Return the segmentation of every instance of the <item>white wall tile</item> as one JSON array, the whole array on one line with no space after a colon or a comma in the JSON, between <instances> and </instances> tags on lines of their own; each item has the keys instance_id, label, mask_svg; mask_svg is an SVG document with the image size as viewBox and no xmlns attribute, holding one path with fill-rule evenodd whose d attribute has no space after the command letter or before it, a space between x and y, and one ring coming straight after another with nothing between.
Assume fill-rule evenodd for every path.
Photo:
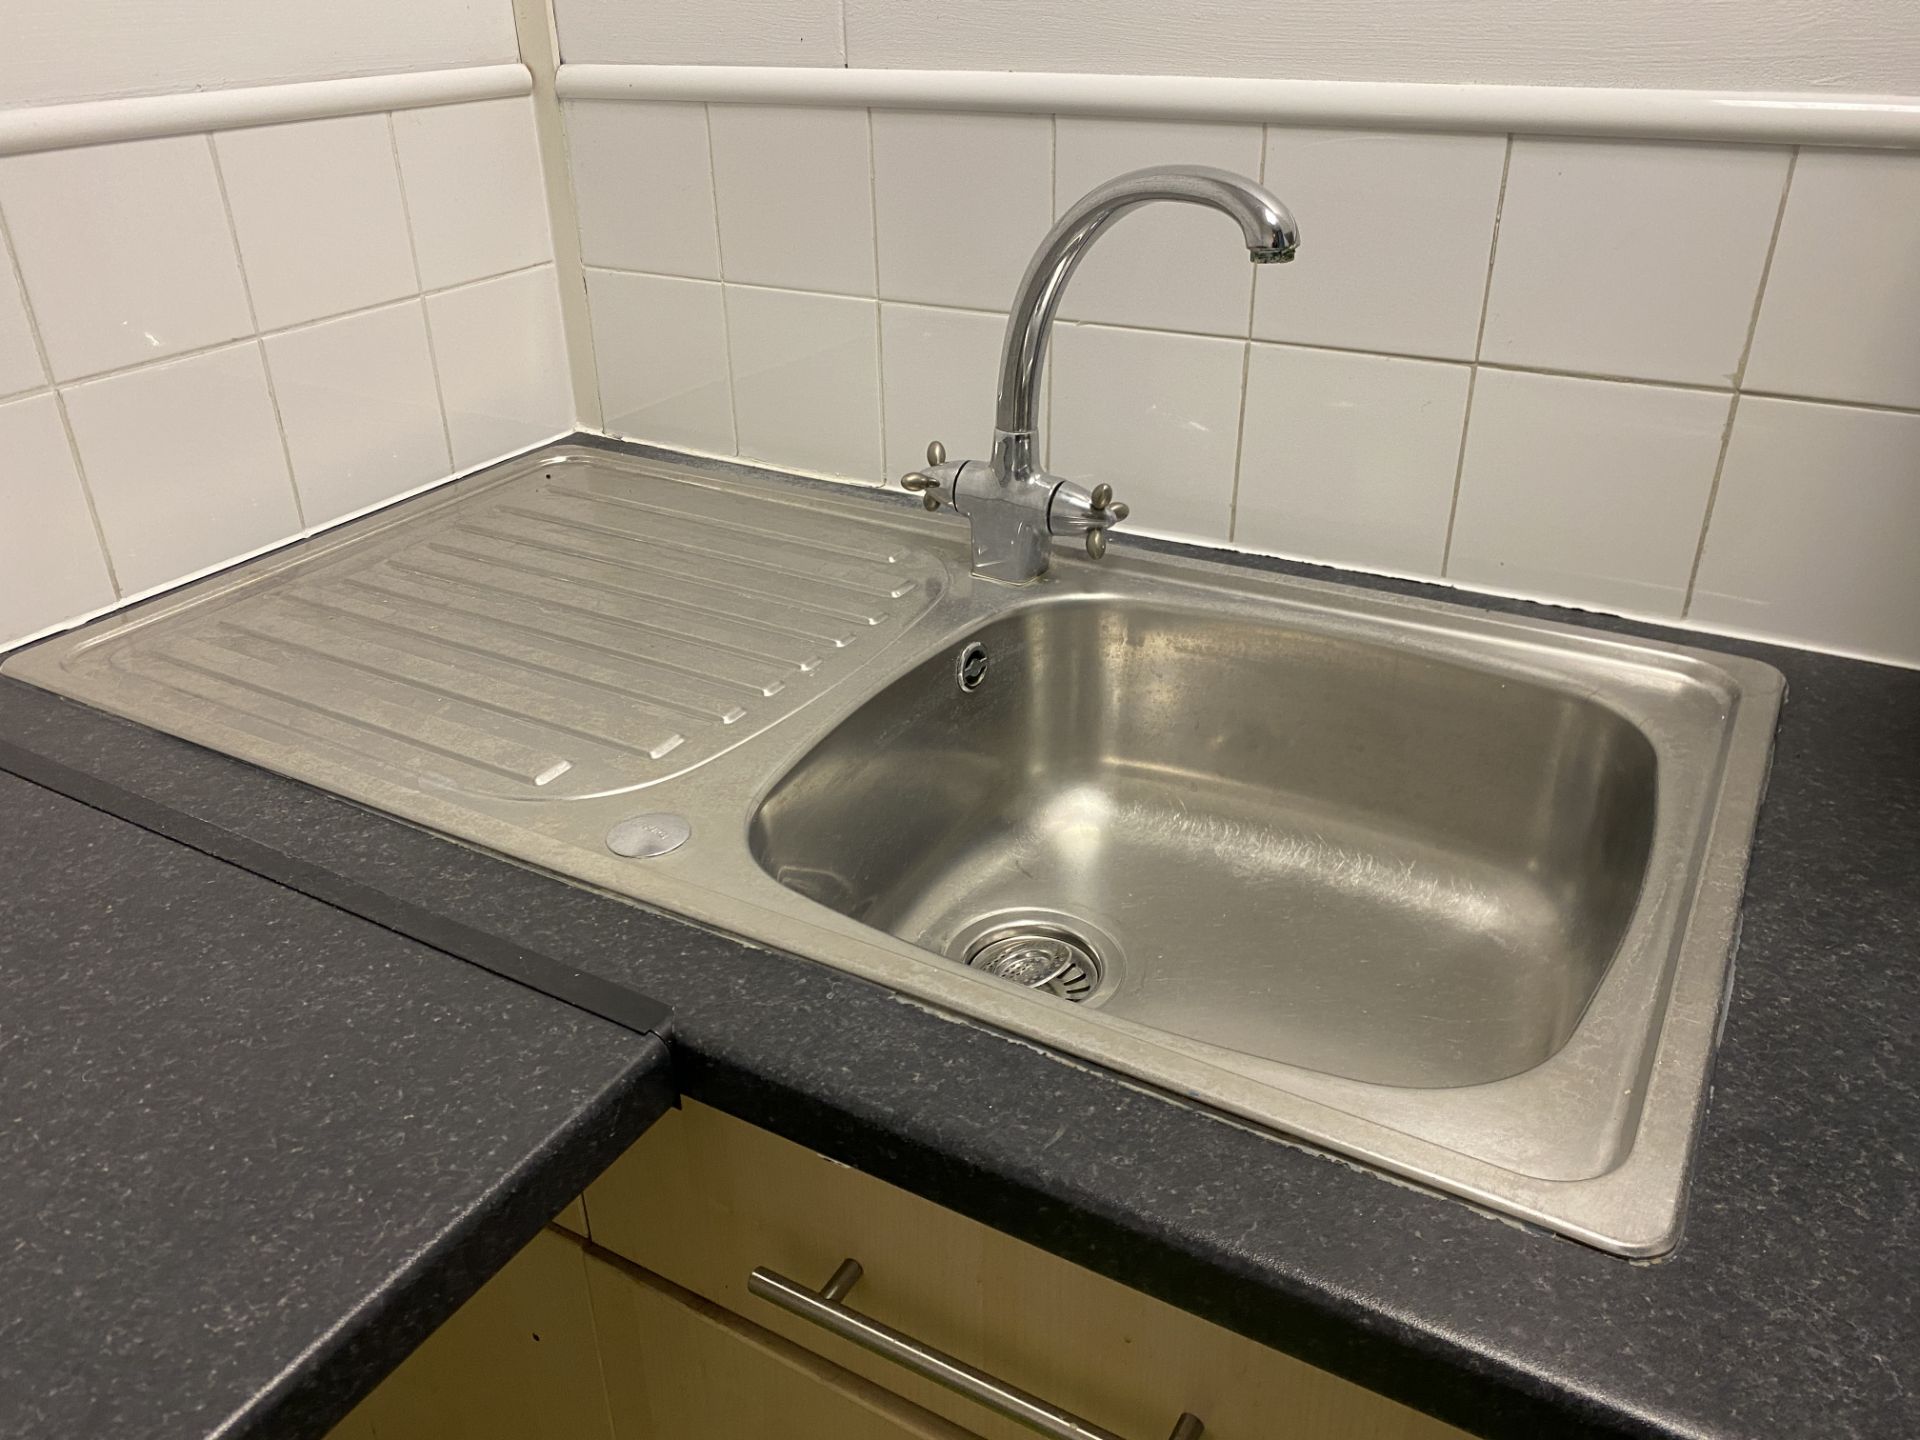
<instances>
[{"instance_id":1,"label":"white wall tile","mask_svg":"<svg viewBox=\"0 0 1920 1440\"><path fill-rule=\"evenodd\" d=\"M1743 385L1746 389L1912 407L1920 406L1920 248L1920 156L1889 152L1807 150L1797 161Z\"/></svg>"},{"instance_id":2,"label":"white wall tile","mask_svg":"<svg viewBox=\"0 0 1920 1440\"><path fill-rule=\"evenodd\" d=\"M115 595L53 395L43 394L0 405L0 531L0 646L112 602Z\"/></svg>"},{"instance_id":3,"label":"white wall tile","mask_svg":"<svg viewBox=\"0 0 1920 1440\"><path fill-rule=\"evenodd\" d=\"M1255 344L1250 355L1234 539L1241 544L1331 563L1417 575L1440 575L1462 438L1470 370L1464 365Z\"/></svg>"},{"instance_id":4,"label":"white wall tile","mask_svg":"<svg viewBox=\"0 0 1920 1440\"><path fill-rule=\"evenodd\" d=\"M1111 482L1134 510L1128 527L1406 574L1427 574L1604 609L1679 616L1686 590L1786 174L1787 152L1763 147L1523 139L1486 137L1042 117L596 102L567 107L608 428L643 440L872 482L918 467L932 438L958 457L985 452L1007 298L1050 220L1095 184L1143 164L1199 162L1261 176L1300 216L1305 244L1292 267L1256 268L1225 217L1165 206L1128 217L1097 245L1068 288L1056 333L1046 428L1052 468L1084 483ZM1889 196L1920 211L1920 160L1809 151L1806 214L1789 205L1746 386L1817 386L1920 408L1920 346L1896 322L1907 310L1896 225L1874 225ZM1467 448L1460 445L1484 303L1487 334ZM1851 285L1798 257L1843 254ZM1714 622L1766 632L1767 620Z\"/></svg>"},{"instance_id":5,"label":"white wall tile","mask_svg":"<svg viewBox=\"0 0 1920 1440\"><path fill-rule=\"evenodd\" d=\"M123 590L137 592L298 534L300 523L258 344L250 342L73 386L64 393L80 456L113 564Z\"/></svg>"},{"instance_id":6,"label":"white wall tile","mask_svg":"<svg viewBox=\"0 0 1920 1440\"><path fill-rule=\"evenodd\" d=\"M4 237L0 237L0 396L12 395L45 384L46 377L32 334L30 321Z\"/></svg>"},{"instance_id":7,"label":"white wall tile","mask_svg":"<svg viewBox=\"0 0 1920 1440\"><path fill-rule=\"evenodd\" d=\"M571 102L564 109L583 256L588 265L710 279L720 278L716 223L705 106L694 104L619 102Z\"/></svg>"},{"instance_id":8,"label":"white wall tile","mask_svg":"<svg viewBox=\"0 0 1920 1440\"><path fill-rule=\"evenodd\" d=\"M952 459L989 458L994 422L998 362L1004 326L1002 317L976 312L886 303L881 306L886 472L891 480L923 466L929 441L940 440Z\"/></svg>"},{"instance_id":9,"label":"white wall tile","mask_svg":"<svg viewBox=\"0 0 1920 1440\"><path fill-rule=\"evenodd\" d=\"M572 395L554 271L544 266L426 297L426 306L456 470L464 470L521 449L572 428Z\"/></svg>"},{"instance_id":10,"label":"white wall tile","mask_svg":"<svg viewBox=\"0 0 1920 1440\"><path fill-rule=\"evenodd\" d=\"M905 0L844 0L848 63L851 67L1418 82L1437 84L1653 87L1912 94L1913 57L1920 52L1920 16L1906 0L1852 0L1843 10L1809 6L1802 0L1748 0L1732 6L1641 0L1603 5L1464 0L1443 4L1315 4L1284 6L1254 0L1171 6L1164 0L1102 0L1097 5L1056 0L977 0L973 3L909 3ZM695 15L722 14L739 26L760 7L749 0L694 6L678 3ZM562 0L562 4L626 11L633 0Z\"/></svg>"},{"instance_id":11,"label":"white wall tile","mask_svg":"<svg viewBox=\"0 0 1920 1440\"><path fill-rule=\"evenodd\" d=\"M1920 663L1920 566L1915 559L1920 523L1920 416L1745 396L1741 398L1711 518L1689 615L1700 623L1874 655L1910 664Z\"/></svg>"},{"instance_id":12,"label":"white wall tile","mask_svg":"<svg viewBox=\"0 0 1920 1440\"><path fill-rule=\"evenodd\" d=\"M1133 511L1126 528L1161 535L1223 542L1229 534L1245 342L1217 338L1091 326L1057 326L1053 346L1050 469L1087 487L1106 482Z\"/></svg>"},{"instance_id":13,"label":"white wall tile","mask_svg":"<svg viewBox=\"0 0 1920 1440\"><path fill-rule=\"evenodd\" d=\"M733 454L734 442L723 289L717 282L589 270L586 277L605 426L610 432L638 440L718 454Z\"/></svg>"},{"instance_id":14,"label":"white wall tile","mask_svg":"<svg viewBox=\"0 0 1920 1440\"><path fill-rule=\"evenodd\" d=\"M1513 143L1481 357L1496 363L1708 385L1730 384L1744 348L1786 175L1788 152L1757 147L1522 138Z\"/></svg>"},{"instance_id":15,"label":"white wall tile","mask_svg":"<svg viewBox=\"0 0 1920 1440\"><path fill-rule=\"evenodd\" d=\"M1452 579L1604 609L1676 616L1681 612L1730 404L1730 396L1654 386L1482 370L1474 390L1448 572Z\"/></svg>"},{"instance_id":16,"label":"white wall tile","mask_svg":"<svg viewBox=\"0 0 1920 1440\"><path fill-rule=\"evenodd\" d=\"M1269 187L1290 207L1302 226L1302 245L1293 263L1256 267L1255 337L1314 345L1456 359L1474 358L1506 150L1505 137L1272 128L1267 131L1265 170Z\"/></svg>"},{"instance_id":17,"label":"white wall tile","mask_svg":"<svg viewBox=\"0 0 1920 1440\"><path fill-rule=\"evenodd\" d=\"M540 263L552 257L543 177L529 99L509 98L395 113L393 123L422 284L429 288L449 286Z\"/></svg>"},{"instance_id":18,"label":"white wall tile","mask_svg":"<svg viewBox=\"0 0 1920 1440\"><path fill-rule=\"evenodd\" d=\"M418 290L386 116L364 115L232 131L213 137L258 322L263 329L280 328L395 299Z\"/></svg>"},{"instance_id":19,"label":"white wall tile","mask_svg":"<svg viewBox=\"0 0 1920 1440\"><path fill-rule=\"evenodd\" d=\"M868 119L865 111L767 106L709 106L722 261L728 281L866 296L875 294L875 266Z\"/></svg>"},{"instance_id":20,"label":"white wall tile","mask_svg":"<svg viewBox=\"0 0 1920 1440\"><path fill-rule=\"evenodd\" d=\"M568 0L554 7L563 52L568 59L657 64L715 64L836 67L844 64L839 0L730 0L723 4L690 4L683 0Z\"/></svg>"},{"instance_id":21,"label":"white wall tile","mask_svg":"<svg viewBox=\"0 0 1920 1440\"><path fill-rule=\"evenodd\" d=\"M888 299L1006 311L1031 254L1052 225L1052 121L1047 117L876 111L872 117L880 295Z\"/></svg>"},{"instance_id":22,"label":"white wall tile","mask_svg":"<svg viewBox=\"0 0 1920 1440\"><path fill-rule=\"evenodd\" d=\"M252 331L241 276L206 137L186 136L0 158L0 198L55 379L75 378L206 346Z\"/></svg>"},{"instance_id":23,"label":"white wall tile","mask_svg":"<svg viewBox=\"0 0 1920 1440\"><path fill-rule=\"evenodd\" d=\"M727 305L739 454L779 465L877 484L884 479L880 442L877 304L870 300L729 286Z\"/></svg>"},{"instance_id":24,"label":"white wall tile","mask_svg":"<svg viewBox=\"0 0 1920 1440\"><path fill-rule=\"evenodd\" d=\"M1186 205L1155 205L1124 216L1092 248L1067 286L1060 313L1066 319L1242 336L1247 335L1253 272L1239 228L1222 214ZM1124 172L1152 165L1179 163L1211 165L1258 179L1263 136L1259 126L1063 118L1057 121L1055 215L1064 213L1087 192ZM1029 253L1042 237L1036 234L1029 238Z\"/></svg>"},{"instance_id":25,"label":"white wall tile","mask_svg":"<svg viewBox=\"0 0 1920 1440\"><path fill-rule=\"evenodd\" d=\"M451 467L421 302L410 301L293 330L267 338L264 343L304 517L309 525L323 524L449 474Z\"/></svg>"}]
</instances>

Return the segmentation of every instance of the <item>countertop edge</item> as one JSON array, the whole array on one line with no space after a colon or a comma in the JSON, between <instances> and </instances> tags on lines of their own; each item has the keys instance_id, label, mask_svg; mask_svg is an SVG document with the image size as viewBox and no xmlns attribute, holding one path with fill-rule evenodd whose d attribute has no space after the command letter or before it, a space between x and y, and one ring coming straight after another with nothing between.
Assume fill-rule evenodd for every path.
<instances>
[{"instance_id":1,"label":"countertop edge","mask_svg":"<svg viewBox=\"0 0 1920 1440\"><path fill-rule=\"evenodd\" d=\"M245 883L257 884L272 906L315 903L427 965L474 969L534 992L533 1004L576 1010L621 1039L613 1053L618 1063L490 1165L473 1170L458 1208L442 1208L422 1244L386 1273L369 1272L357 1288L337 1294L341 1309L321 1309L311 1338L257 1352L263 1377L230 1411L212 1413L206 1435L226 1438L323 1436L679 1099L663 1034L667 1010L628 986L608 1016L591 1005L570 1004L536 982L551 977L535 969L531 980L512 974L497 946L482 964L448 945L462 938L457 926L432 926L392 905L384 916L365 913L381 906L340 904L258 864L260 847L244 857L223 850L246 850L243 841L228 847L180 838L177 811L103 785L75 783L87 778L0 738L0 774L26 794L65 804L66 812L109 825L113 835L150 841ZM330 956L307 941L313 964L325 966ZM382 1091L368 1091L365 1106L377 1109ZM413 984L404 972L391 977L396 989Z\"/></svg>"},{"instance_id":2,"label":"countertop edge","mask_svg":"<svg viewBox=\"0 0 1920 1440\"><path fill-rule=\"evenodd\" d=\"M677 1102L666 1045L656 1036L635 1036L643 1051L623 1077L548 1139L548 1151L501 1177L494 1194L440 1235L434 1244L365 1304L344 1316L325 1350L300 1355L277 1380L214 1433L227 1440L306 1440L323 1436L530 1241L596 1176Z\"/></svg>"}]
</instances>

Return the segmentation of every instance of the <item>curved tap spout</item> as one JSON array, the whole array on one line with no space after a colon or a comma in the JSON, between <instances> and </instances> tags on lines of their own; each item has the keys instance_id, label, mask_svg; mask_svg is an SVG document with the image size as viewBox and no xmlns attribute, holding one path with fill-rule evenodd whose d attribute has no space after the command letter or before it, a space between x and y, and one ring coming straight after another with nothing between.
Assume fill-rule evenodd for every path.
<instances>
[{"instance_id":1,"label":"curved tap spout","mask_svg":"<svg viewBox=\"0 0 1920 1440\"><path fill-rule=\"evenodd\" d=\"M1040 579L1050 567L1054 536L1080 536L1091 560L1106 554L1108 530L1130 513L1105 483L1088 488L1049 474L1039 462L1038 403L1051 326L1066 283L1091 244L1120 216L1139 206L1159 201L1202 205L1222 211L1240 225L1251 260L1262 264L1292 259L1300 237L1288 208L1259 184L1230 172L1206 167L1172 166L1131 171L1097 188L1077 202L1049 232L1027 268L1013 302L1000 364L995 432L990 460L946 462L943 447L930 447L928 468L902 479L932 511L948 505L969 520L975 575L988 580L1023 585Z\"/></svg>"},{"instance_id":2,"label":"curved tap spout","mask_svg":"<svg viewBox=\"0 0 1920 1440\"><path fill-rule=\"evenodd\" d=\"M1203 205L1222 211L1239 224L1251 259L1257 264L1292 260L1299 241L1298 227L1286 206L1262 186L1235 173L1209 167L1169 166L1132 171L1097 187L1068 210L1047 235L1026 270L1012 305L1000 366L996 414L996 461L1005 453L1023 468L1039 453L1031 438L1037 427L1038 399L1052 321L1068 279L1093 242L1120 216L1141 205L1162 201ZM1010 445L1005 442L1012 437L1030 437Z\"/></svg>"}]
</instances>

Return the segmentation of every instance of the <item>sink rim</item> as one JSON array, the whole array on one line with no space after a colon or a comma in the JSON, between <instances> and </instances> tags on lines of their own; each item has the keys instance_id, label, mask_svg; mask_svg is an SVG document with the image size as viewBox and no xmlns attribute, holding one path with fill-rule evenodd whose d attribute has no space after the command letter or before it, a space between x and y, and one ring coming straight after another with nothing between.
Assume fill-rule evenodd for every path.
<instances>
[{"instance_id":1,"label":"sink rim","mask_svg":"<svg viewBox=\"0 0 1920 1440\"><path fill-rule=\"evenodd\" d=\"M804 481L768 489L769 472L663 452L635 455L566 444L550 447L358 523L7 657L7 672L571 878L879 982L961 1024L985 1023L1036 1042L1067 1065L1097 1064L1143 1081L1175 1103L1193 1099L1276 1136L1356 1160L1623 1255L1659 1255L1677 1241L1690 1151L1706 1100L1705 1079L1724 1009L1744 871L1784 681L1762 661L1440 601L1121 545L1102 569L1064 556L1043 593L987 585L968 576L964 522L895 510L862 493ZM1161 595L1244 609L1259 618L1457 646L1475 666L1569 673L1594 665L1714 690L1730 712L1691 853L1691 900L1664 972L1667 1006L1647 1045L1640 1114L1618 1163L1602 1173L1573 1180L1524 1175L1342 1108L1344 1095L1224 1065L1195 1046L1037 997L899 942L794 895L762 872L747 849L746 827L768 791L829 731L909 668L1019 605L1123 593ZM795 505L881 530L940 559L948 580L935 605L855 669L862 682L815 696L779 724L689 773L621 795L540 805L457 796L361 774L198 716L156 715L64 662L106 636L158 622L209 597L229 595L544 467L578 463L723 489L747 486L768 506ZM696 838L673 853L641 864L614 856L599 842L612 818L660 808L692 815Z\"/></svg>"},{"instance_id":2,"label":"sink rim","mask_svg":"<svg viewBox=\"0 0 1920 1440\"><path fill-rule=\"evenodd\" d=\"M1105 593L1047 596L1012 605L869 691L765 788L749 817L748 846L763 872L815 903L951 963L963 963L954 942L966 935L966 916L986 911L1049 909L1059 923L1106 936L1095 949L1099 962L1122 949L1114 934L1145 942L1162 980L1177 974L1238 984L1264 975L1276 933L1265 929L1228 929L1220 969L1198 954L1182 959L1180 938L1166 934L1165 909L1133 888L1143 882L1150 897L1158 865L1191 863L1175 855L1156 855L1149 824L1142 853L1120 840L1097 867L1131 864L1147 868L1114 873L1116 888L1097 897L1024 886L1018 876L1001 875L988 857L988 873L968 878L964 856L992 857L1023 825L1023 818L1063 797L1073 806L1086 794L1154 803L1158 788L1149 782L1144 793L1128 779L1134 763L1193 761L1191 775L1183 763L1180 812L1220 816L1221 824L1294 836L1344 836L1360 855L1390 855L1389 866L1422 855L1439 883L1469 875L1503 893L1531 892L1569 877L1556 867L1539 875L1534 852L1502 849L1498 836L1512 832L1475 827L1469 836L1453 829L1451 818L1495 777L1485 768L1473 770L1474 780L1417 813L1395 807L1396 786L1353 808L1312 788L1313 763L1276 784L1260 769L1214 774L1205 755L1182 751L1179 737L1195 721L1236 728L1240 720L1298 703L1287 696L1341 685L1341 672L1365 676L1375 664L1392 664L1392 678L1362 683L1359 692L1399 705L1402 670L1408 672L1405 715L1418 715L1425 684L1436 684L1435 698L1460 693L1463 709L1453 712L1455 731L1462 716L1498 722L1497 708L1508 704L1545 709L1543 724L1558 718L1576 720L1580 731L1599 744L1618 736L1644 765L1633 793L1645 802L1645 850L1625 880L1604 949L1562 952L1579 988L1543 1050L1527 1039L1506 1065L1496 1052L1459 1052L1444 1059L1446 1030L1424 1029L1442 1047L1422 1066L1406 1066L1401 1049L1390 1044L1365 1061L1364 1023L1347 1037L1356 1048L1347 1066L1332 1052L1315 1061L1224 1039L1218 1021L1194 1015L1194 1028L1165 1028L1101 986L1088 999L1090 1010L1102 1002L1144 1029L1263 1063L1390 1090L1456 1090L1491 1084L1536 1070L1565 1047L1606 982L1615 954L1638 926L1643 929L1658 822L1653 803L1662 783L1654 740L1609 698L1558 677L1511 678L1453 657L1421 654L1402 662L1403 651L1361 647L1348 656L1314 656L1311 643L1302 657L1301 676L1254 700L1252 710L1211 704L1176 705L1162 718L1174 728L1163 733L1114 718L1098 698L1087 712L1055 713L1045 722L1059 734L1035 748L1030 733L1036 716L1046 714L1045 695L1021 690L1044 681L1016 658L1004 683L1016 718L1008 724L992 719L996 706L969 721L975 702L954 691L952 659L982 648L997 655L1068 654L1077 641L1101 653L1085 675L1084 695L1110 696L1122 693L1135 635L1173 636L1169 660L1203 671L1150 671L1145 684L1217 688L1236 675L1251 674L1250 666L1286 663L1255 652L1225 660L1226 675L1215 672L1209 652L1261 645L1270 626L1210 607ZM951 793L943 785L908 807L896 803L892 789L938 767L944 751L925 747L924 735L931 725L964 765L985 764L989 792L1004 783L1024 790L983 813L975 809L973 788ZM945 821L915 843L946 837L946 851L913 851L913 862L893 869L897 850L865 841L872 825L898 824L908 811ZM1559 770L1548 755L1539 755L1519 799L1523 810L1532 808L1554 784ZM869 758L882 763L889 749L912 745L913 763L874 788L861 772ZM1127 735L1120 749L1080 752L1071 741L1077 727ZM808 885L810 875L841 876L848 861L867 877L858 892L841 894L838 880L824 894ZM1451 774L1448 749L1411 753L1409 777L1422 772ZM1364 989L1349 992L1324 1022L1339 1033L1340 1015L1364 1014L1373 1005ZM1233 904L1236 893L1256 905L1249 879L1209 893L1210 906ZM1387 989L1378 998L1392 1009L1395 977L1412 975L1386 961ZM1333 973L1309 962L1295 979L1310 986ZM1053 756L1067 767L1032 770L1022 757ZM1027 833L1043 852L1026 858L1048 874L1046 843ZM1319 713L1311 698L1304 713L1292 713L1288 730ZM1101 622L1111 614L1126 639L1116 641ZM1511 771L1500 749L1489 762L1494 771ZM1196 642L1201 650L1198 659L1172 660ZM1362 910L1361 925L1372 924L1369 913L1391 925L1392 917ZM1272 1016L1283 1034L1289 1030L1283 1007ZM1024 898L1017 905L1001 890L1007 882ZM1358 773L1380 774L1380 765L1368 759ZM1337 703L1321 720L1337 721L1342 712ZM1481 997L1485 1004L1499 1004L1501 990ZM1563 837L1587 832L1564 828L1550 833ZM832 777L813 784L822 764ZM1382 762L1393 777L1394 750ZM1192 878L1201 886L1213 883L1204 872ZM1416 1050L1423 1044L1409 1033L1406 1042ZM1178 906L1177 894L1157 897ZM1022 863L1019 874L1038 878Z\"/></svg>"},{"instance_id":3,"label":"sink rim","mask_svg":"<svg viewBox=\"0 0 1920 1440\"><path fill-rule=\"evenodd\" d=\"M1060 1005L960 969L954 962L802 898L801 903L832 917L825 928L858 936L933 969L953 970L994 991L1004 1004L983 1017L980 1003L955 1007L1051 1046L1084 1055L1088 1049L1064 1043L1061 1035L1089 1022L1122 1033L1129 1048L1178 1056L1182 1078L1176 1091L1288 1134L1621 1254L1643 1256L1664 1253L1677 1241L1684 1182L1676 1176L1669 1201L1647 1204L1648 1175L1674 1166L1649 1159L1649 1150L1679 1151L1682 1176L1705 1095L1704 1082L1682 1125L1662 1125L1676 1103L1670 1091L1696 1063L1703 1078L1718 1029L1733 932L1731 915L1714 920L1706 880L1717 834L1698 835L1693 889L1650 883L1681 852L1670 814L1678 727L1672 718L1601 701L1650 736L1658 755L1661 775L1654 851L1649 859L1650 895L1642 893L1621 949L1587 1011L1564 1047L1539 1065L1514 1077L1446 1091L1401 1091L1242 1056L1224 1064L1222 1048L1103 1014ZM1357 1096L1479 1093L1496 1113L1527 1104L1526 1089L1552 1091L1592 1053L1619 1050L1618 1029L1638 1026L1621 996L1634 983L1666 990L1670 998L1642 1040L1644 1083L1613 1161L1592 1173L1564 1176L1534 1174L1477 1159L1472 1154L1349 1109ZM1725 811L1739 813L1738 764L1741 743L1761 745L1759 773L1744 777L1758 803L1783 681L1770 665L1661 643L1614 637L1583 629L1414 600L1411 607L1455 622L1438 631L1462 647L1469 664L1512 671L1530 682L1541 681L1539 645L1558 657L1591 652L1716 690L1732 712L1708 777L1727 798L1696 816L1700 828L1720 833ZM825 736L883 689L944 649L959 648L977 632L1023 608L1127 600L1084 564L1083 588L1043 596L1022 592L976 623L950 626L913 653L892 655L884 673L860 697L842 696L804 744L785 736L784 763L762 783L746 810L748 824L766 798ZM1226 572L1226 584L1256 621L1272 621L1266 586L1246 595L1238 568L1168 556L1175 568ZM1617 1192L1592 1220L1568 1214L1568 1195L1600 1187ZM1485 1178L1466 1182L1457 1173L1441 1174L1409 1157L1430 1146ZM1093 1059L1165 1088L1163 1075L1108 1050ZM1733 843L1732 905L1738 906L1751 825ZM1316 590L1333 590L1338 618L1365 621L1343 587L1308 582ZM1712 1015L1704 1045L1677 1046L1675 1032L1697 1029L1702 1002ZM1484 631L1519 645L1512 653L1475 653ZM1683 967L1691 977L1717 949L1719 960L1695 987L1679 984ZM1679 909L1686 917L1669 941L1660 934L1659 919ZM1038 1007L1053 1023L1005 1013L1005 1006ZM1276 1122L1271 1094L1287 1095L1290 1119ZM1759 688L1758 703L1742 702L1743 682ZM954 1003L909 982L905 987L939 1003ZM1384 607L1386 623L1398 623L1395 604ZM1701 938L1725 927L1724 943ZM1310 1112L1328 1128L1308 1130ZM791 894L761 870L765 885ZM1199 582L1212 592L1215 582L1203 572ZM1623 1207L1635 1212L1623 1223L1616 1214ZM1324 613L1312 602L1301 613ZM1306 1108L1294 1119L1293 1101Z\"/></svg>"}]
</instances>

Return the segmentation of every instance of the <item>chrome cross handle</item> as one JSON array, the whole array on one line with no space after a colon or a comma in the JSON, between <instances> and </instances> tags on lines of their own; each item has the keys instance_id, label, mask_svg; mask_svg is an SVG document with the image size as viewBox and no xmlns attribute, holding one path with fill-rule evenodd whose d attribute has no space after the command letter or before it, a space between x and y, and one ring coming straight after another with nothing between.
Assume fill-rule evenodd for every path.
<instances>
[{"instance_id":1,"label":"chrome cross handle","mask_svg":"<svg viewBox=\"0 0 1920 1440\"><path fill-rule=\"evenodd\" d=\"M1055 491L1049 514L1049 532L1058 535L1084 532L1086 553L1090 559L1097 561L1103 557L1107 548L1107 530L1128 517L1131 509L1126 503L1114 501L1111 485L1103 483L1095 486L1089 495L1079 487L1063 482ZM1084 506L1079 500L1085 495Z\"/></svg>"},{"instance_id":2,"label":"chrome cross handle","mask_svg":"<svg viewBox=\"0 0 1920 1440\"><path fill-rule=\"evenodd\" d=\"M944 446L936 440L927 447L927 467L902 476L902 488L921 495L924 508L933 513L946 503L972 522L974 535L974 571L989 579L1011 579L1030 570L1029 579L1043 572L1050 557L1050 537L1081 534L1090 560L1099 560L1107 551L1107 530L1128 517L1129 506L1114 501L1111 485L1099 484L1092 491L1034 468L1011 484L1003 481L994 465L977 461L947 462ZM1009 549L1015 559L1008 565Z\"/></svg>"},{"instance_id":3,"label":"chrome cross handle","mask_svg":"<svg viewBox=\"0 0 1920 1440\"><path fill-rule=\"evenodd\" d=\"M902 487L908 491L921 493L924 508L930 512L938 511L942 502L941 485L948 484L947 498L951 498L951 477L916 470L901 478ZM929 443L926 453L928 470L937 471L946 465L946 452L943 444L936 440Z\"/></svg>"}]
</instances>

